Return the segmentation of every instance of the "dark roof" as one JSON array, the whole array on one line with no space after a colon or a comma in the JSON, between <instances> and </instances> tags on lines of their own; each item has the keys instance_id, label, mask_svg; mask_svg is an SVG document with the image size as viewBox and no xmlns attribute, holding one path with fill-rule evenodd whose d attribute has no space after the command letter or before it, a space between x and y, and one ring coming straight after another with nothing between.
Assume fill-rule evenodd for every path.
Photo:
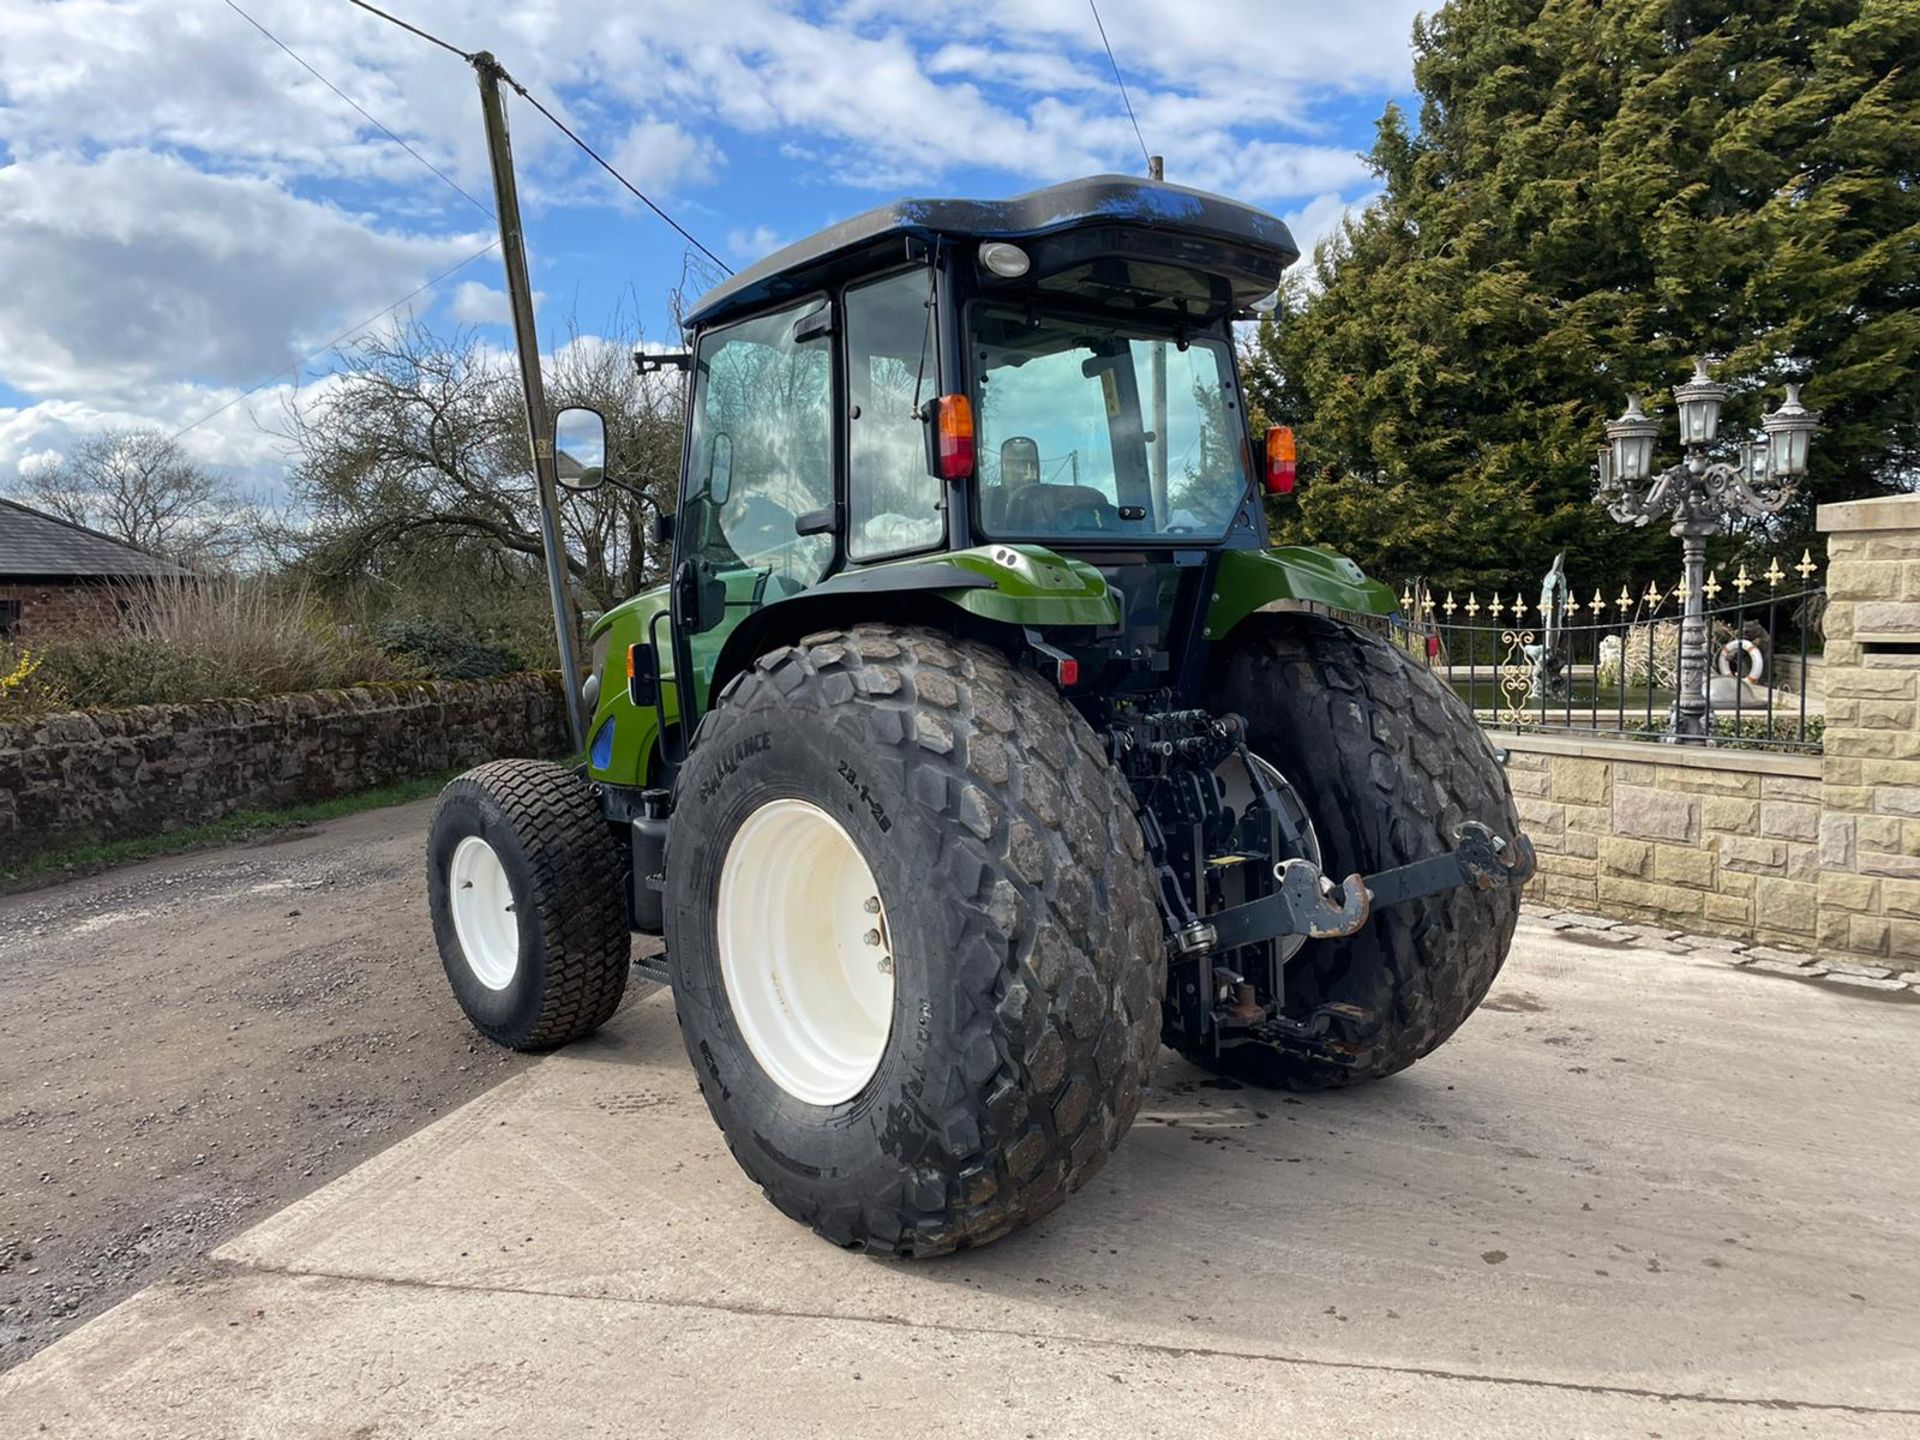
<instances>
[{"instance_id":1,"label":"dark roof","mask_svg":"<svg viewBox=\"0 0 1920 1440\"><path fill-rule=\"evenodd\" d=\"M805 271L835 257L898 236L1025 240L1088 225L1113 224L1198 235L1270 252L1282 268L1298 258L1299 250L1285 222L1263 211L1211 193L1134 177L1103 175L1051 186L1006 200L903 199L863 213L777 251L705 294L686 320L689 325L705 324L730 312L745 309L791 288L776 283L784 276Z\"/></svg>"},{"instance_id":2,"label":"dark roof","mask_svg":"<svg viewBox=\"0 0 1920 1440\"><path fill-rule=\"evenodd\" d=\"M46 514L10 500L0 499L0 579L121 579L183 577L192 573L180 566L98 532Z\"/></svg>"}]
</instances>

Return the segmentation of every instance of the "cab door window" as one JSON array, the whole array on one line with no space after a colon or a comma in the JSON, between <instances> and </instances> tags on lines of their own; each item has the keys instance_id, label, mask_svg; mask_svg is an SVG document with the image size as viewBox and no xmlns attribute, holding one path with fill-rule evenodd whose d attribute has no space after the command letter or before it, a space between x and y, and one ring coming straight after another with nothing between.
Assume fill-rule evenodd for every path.
<instances>
[{"instance_id":1,"label":"cab door window","mask_svg":"<svg viewBox=\"0 0 1920 1440\"><path fill-rule=\"evenodd\" d=\"M699 631L729 630L759 606L816 584L833 561L832 536L796 534L796 519L832 503L833 475L831 339L823 333L796 341L796 324L826 303L819 299L711 331L700 339L681 526L703 584L699 616L688 618Z\"/></svg>"},{"instance_id":2,"label":"cab door window","mask_svg":"<svg viewBox=\"0 0 1920 1440\"><path fill-rule=\"evenodd\" d=\"M924 427L915 407L936 389L931 276L919 268L847 290L844 300L848 359L849 525L848 552L853 560L868 560L928 548L945 538L943 483L928 470Z\"/></svg>"}]
</instances>

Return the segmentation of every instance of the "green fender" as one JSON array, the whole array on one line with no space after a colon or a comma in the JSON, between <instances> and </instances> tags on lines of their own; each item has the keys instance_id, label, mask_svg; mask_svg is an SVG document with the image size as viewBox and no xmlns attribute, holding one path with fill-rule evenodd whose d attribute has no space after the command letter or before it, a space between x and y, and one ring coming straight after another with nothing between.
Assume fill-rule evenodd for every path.
<instances>
[{"instance_id":1,"label":"green fender","mask_svg":"<svg viewBox=\"0 0 1920 1440\"><path fill-rule=\"evenodd\" d=\"M767 604L691 639L697 699L703 710L716 675L724 681L767 649L820 629L886 614L887 602L907 595L933 599L989 621L1018 626L1110 626L1120 623L1120 605L1095 567L1035 545L994 544L961 551L914 557L846 569L805 591ZM633 707L628 694L625 659L630 645L659 639L665 717L671 726L681 709L665 621L652 622L669 604L665 586L641 594L606 612L588 632L600 689L589 730L588 771L593 779L629 786L657 783L660 777L659 718L652 706ZM723 576L732 600L751 594L756 571Z\"/></svg>"},{"instance_id":2,"label":"green fender","mask_svg":"<svg viewBox=\"0 0 1920 1440\"><path fill-rule=\"evenodd\" d=\"M1210 640L1223 640L1250 614L1279 601L1305 602L1362 615L1387 616L1396 612L1398 605L1390 587L1368 578L1354 561L1328 550L1310 547L1283 547L1265 551L1231 550L1222 553L1204 633Z\"/></svg>"}]
</instances>

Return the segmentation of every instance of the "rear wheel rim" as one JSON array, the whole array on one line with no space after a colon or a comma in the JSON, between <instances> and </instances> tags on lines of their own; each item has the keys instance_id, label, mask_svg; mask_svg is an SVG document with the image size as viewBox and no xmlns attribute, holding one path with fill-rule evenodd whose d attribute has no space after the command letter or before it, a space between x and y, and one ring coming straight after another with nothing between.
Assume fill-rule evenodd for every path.
<instances>
[{"instance_id":1,"label":"rear wheel rim","mask_svg":"<svg viewBox=\"0 0 1920 1440\"><path fill-rule=\"evenodd\" d=\"M800 799L779 799L755 809L734 835L722 864L717 896L716 937L721 975L734 1019L754 1059L781 1090L803 1102L823 1106L841 1103L860 1093L878 1069L890 1037L895 995L894 959L886 912L870 867L844 827L820 808Z\"/></svg>"},{"instance_id":2,"label":"rear wheel rim","mask_svg":"<svg viewBox=\"0 0 1920 1440\"><path fill-rule=\"evenodd\" d=\"M1319 867L1323 865L1323 854L1311 817L1291 784L1277 768L1261 757L1250 752L1247 757L1277 794L1297 837L1294 847L1272 857L1275 862L1291 859L1304 859ZM1243 815L1254 797L1254 786L1236 756L1231 756L1215 769L1225 788L1225 801L1237 815ZM1307 942L1304 935L1286 935L1276 941L1278 959L1284 963L1298 953ZM1229 903L1238 903L1246 898L1242 876L1235 888L1238 892Z\"/></svg>"},{"instance_id":3,"label":"rear wheel rim","mask_svg":"<svg viewBox=\"0 0 1920 1440\"><path fill-rule=\"evenodd\" d=\"M519 965L519 927L511 887L504 866L489 843L477 835L461 839L449 864L449 891L454 927L462 956L478 983L490 990L503 990L513 981Z\"/></svg>"}]
</instances>

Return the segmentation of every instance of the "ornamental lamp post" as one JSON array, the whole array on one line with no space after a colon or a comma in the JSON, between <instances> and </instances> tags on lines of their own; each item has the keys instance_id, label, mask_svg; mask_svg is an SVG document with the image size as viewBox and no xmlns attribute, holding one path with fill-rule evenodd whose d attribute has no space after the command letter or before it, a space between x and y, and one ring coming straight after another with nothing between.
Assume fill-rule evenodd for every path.
<instances>
[{"instance_id":1,"label":"ornamental lamp post","mask_svg":"<svg viewBox=\"0 0 1920 1440\"><path fill-rule=\"evenodd\" d=\"M1708 690L1709 640L1704 600L1707 540L1732 516L1760 517L1779 513L1794 495L1794 482L1805 475L1810 436L1819 426L1819 416L1799 403L1799 384L1788 384L1785 404L1761 420L1766 440L1741 444L1738 464L1709 460L1707 452L1717 439L1721 411L1731 389L1711 379L1702 360L1696 360L1693 377L1675 388L1684 460L1655 474L1652 449L1661 423L1644 412L1639 395L1630 396L1626 413L1605 425L1609 445L1598 451L1596 498L1616 520L1642 527L1657 518L1671 517L1671 533L1683 543L1684 609L1681 628L1679 691L1669 718L1670 738L1687 743L1706 743L1712 729Z\"/></svg>"}]
</instances>

